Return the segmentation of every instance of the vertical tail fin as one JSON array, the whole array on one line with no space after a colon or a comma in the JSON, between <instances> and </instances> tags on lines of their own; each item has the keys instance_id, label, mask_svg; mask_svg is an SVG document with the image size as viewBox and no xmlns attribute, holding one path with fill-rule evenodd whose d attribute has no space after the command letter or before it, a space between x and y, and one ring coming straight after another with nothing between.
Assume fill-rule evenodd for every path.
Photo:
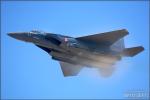
<instances>
[{"instance_id":1,"label":"vertical tail fin","mask_svg":"<svg viewBox=\"0 0 150 100\"><path fill-rule=\"evenodd\" d=\"M120 52L124 50L125 47L124 42L124 38L122 38L116 42L112 45L111 46L110 48L115 51L116 51Z\"/></svg>"}]
</instances>

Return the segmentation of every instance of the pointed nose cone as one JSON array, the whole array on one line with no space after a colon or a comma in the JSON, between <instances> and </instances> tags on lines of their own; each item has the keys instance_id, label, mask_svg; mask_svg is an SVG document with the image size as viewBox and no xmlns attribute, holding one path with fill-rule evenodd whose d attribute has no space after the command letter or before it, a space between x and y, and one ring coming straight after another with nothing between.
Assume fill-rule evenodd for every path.
<instances>
[{"instance_id":1,"label":"pointed nose cone","mask_svg":"<svg viewBox=\"0 0 150 100\"><path fill-rule=\"evenodd\" d=\"M8 33L9 36L16 39L20 39L21 38L21 34L19 33Z\"/></svg>"},{"instance_id":2,"label":"pointed nose cone","mask_svg":"<svg viewBox=\"0 0 150 100\"><path fill-rule=\"evenodd\" d=\"M6 34L9 35L11 37L15 38L16 37L16 33L10 33Z\"/></svg>"},{"instance_id":3,"label":"pointed nose cone","mask_svg":"<svg viewBox=\"0 0 150 100\"><path fill-rule=\"evenodd\" d=\"M12 33L8 33L8 37L9 36L16 39L24 41L27 39L27 34L22 32L17 32L19 33L15 32L10 32Z\"/></svg>"}]
</instances>

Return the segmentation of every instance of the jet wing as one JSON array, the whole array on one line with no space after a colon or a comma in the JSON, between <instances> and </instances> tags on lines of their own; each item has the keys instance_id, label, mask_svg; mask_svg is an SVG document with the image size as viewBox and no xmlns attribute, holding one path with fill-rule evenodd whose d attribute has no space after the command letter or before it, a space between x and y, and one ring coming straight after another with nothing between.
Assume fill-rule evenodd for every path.
<instances>
[{"instance_id":1,"label":"jet wing","mask_svg":"<svg viewBox=\"0 0 150 100\"><path fill-rule=\"evenodd\" d=\"M115 66L108 66L110 67L105 67L99 68L100 75L103 77L110 77L112 75L116 68Z\"/></svg>"},{"instance_id":2,"label":"jet wing","mask_svg":"<svg viewBox=\"0 0 150 100\"><path fill-rule=\"evenodd\" d=\"M79 72L83 67L84 66L76 65L72 64L63 62L60 61L61 68L64 75L65 76L74 76L78 74Z\"/></svg>"},{"instance_id":3,"label":"jet wing","mask_svg":"<svg viewBox=\"0 0 150 100\"><path fill-rule=\"evenodd\" d=\"M109 32L101 33L93 35L86 36L75 38L78 40L92 42L104 45L109 46L113 44L114 43L128 34L128 31L125 29L121 29L123 30L118 30Z\"/></svg>"},{"instance_id":4,"label":"jet wing","mask_svg":"<svg viewBox=\"0 0 150 100\"><path fill-rule=\"evenodd\" d=\"M48 53L50 53L52 51L48 48L44 47L37 45L35 45Z\"/></svg>"}]
</instances>

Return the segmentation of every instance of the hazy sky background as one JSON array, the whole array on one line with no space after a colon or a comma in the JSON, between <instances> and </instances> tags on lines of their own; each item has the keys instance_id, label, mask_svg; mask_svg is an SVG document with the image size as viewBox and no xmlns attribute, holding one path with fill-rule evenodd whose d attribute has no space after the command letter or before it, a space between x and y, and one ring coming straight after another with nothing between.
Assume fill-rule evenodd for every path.
<instances>
[{"instance_id":1,"label":"hazy sky background","mask_svg":"<svg viewBox=\"0 0 150 100\"><path fill-rule=\"evenodd\" d=\"M24 2L25 1L19 2L14 1L12 2L2 2L1 17L1 90L2 94L1 95L3 99L29 98L48 99L52 98L55 99L66 98L83 99L88 99L95 98L93 99L106 98L125 98L125 92L130 91L137 90L141 90L148 91L149 87L148 83L149 77L148 78L149 62L149 16L148 12L149 7L148 2L140 1L130 2L132 1L122 2L112 1L106 2L102 1L102 2L93 1L83 2L67 2L69 1L57 2L54 1L50 2L45 1L33 2L34 1ZM121 60L123 61L117 63L117 68L113 75L109 78L105 78L101 77L96 69L91 69L85 68L81 71L79 75L74 77L64 77L61 70L60 66L58 62L51 59L51 56L34 45L30 43L26 43L12 38L7 35L8 32L12 32L29 31L33 29L37 29L42 30L48 32L52 32L64 35L73 36L75 37L80 36L116 30L126 28L131 33L127 36L125 38L126 47L136 46L141 45L145 47L145 51L132 58L125 58Z\"/></svg>"}]
</instances>

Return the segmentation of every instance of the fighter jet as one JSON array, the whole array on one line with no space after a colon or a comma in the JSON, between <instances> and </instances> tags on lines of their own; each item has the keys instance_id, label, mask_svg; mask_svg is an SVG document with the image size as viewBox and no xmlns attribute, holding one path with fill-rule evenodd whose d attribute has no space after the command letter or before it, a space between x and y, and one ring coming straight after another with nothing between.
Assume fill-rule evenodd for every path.
<instances>
[{"instance_id":1,"label":"fighter jet","mask_svg":"<svg viewBox=\"0 0 150 100\"><path fill-rule=\"evenodd\" d=\"M38 31L39 30L33 30L29 32L14 32L8 33L8 35L16 39L23 41L29 42L34 44L38 47L45 51L50 55L51 55L52 59L59 61L64 76L74 76L78 74L80 70L84 67L94 68L98 68L100 72L101 75L105 77L111 76L114 71L115 67L114 67L117 62L123 58L121 57L133 57L145 49L141 46L134 47L130 48L125 48L124 41L124 37L130 33L125 29L120 29L122 30L118 30L91 35L79 37L73 38L75 37L66 36L58 34L51 33Z\"/></svg>"}]
</instances>

